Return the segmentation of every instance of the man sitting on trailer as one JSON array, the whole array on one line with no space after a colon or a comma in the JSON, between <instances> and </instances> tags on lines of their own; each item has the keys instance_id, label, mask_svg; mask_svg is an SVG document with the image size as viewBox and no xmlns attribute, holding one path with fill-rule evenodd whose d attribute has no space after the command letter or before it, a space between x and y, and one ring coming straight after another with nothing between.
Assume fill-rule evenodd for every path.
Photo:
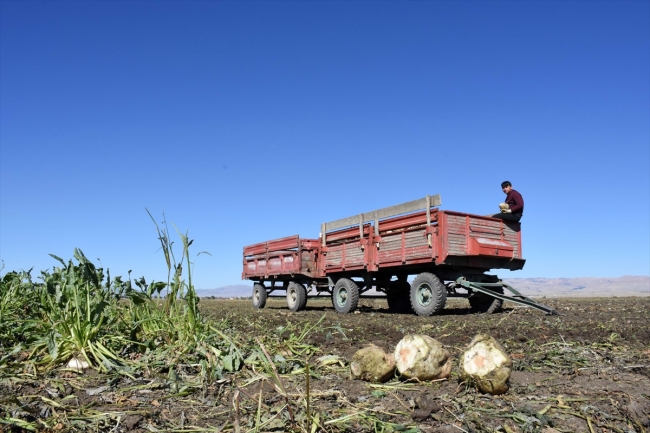
<instances>
[{"instance_id":1,"label":"man sitting on trailer","mask_svg":"<svg viewBox=\"0 0 650 433\"><path fill-rule=\"evenodd\" d=\"M510 181L504 181L501 185L503 191L506 195L505 203L500 204L501 213L492 215L493 218L497 218L513 222L519 222L523 214L524 206L524 200L520 193L513 189Z\"/></svg>"}]
</instances>

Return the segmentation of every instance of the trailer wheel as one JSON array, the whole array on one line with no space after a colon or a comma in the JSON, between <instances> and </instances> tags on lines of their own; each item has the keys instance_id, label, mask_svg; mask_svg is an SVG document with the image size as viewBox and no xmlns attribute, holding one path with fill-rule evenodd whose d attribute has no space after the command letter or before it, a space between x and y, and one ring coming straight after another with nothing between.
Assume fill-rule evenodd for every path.
<instances>
[{"instance_id":1,"label":"trailer wheel","mask_svg":"<svg viewBox=\"0 0 650 433\"><path fill-rule=\"evenodd\" d=\"M482 313L493 314L498 312L502 310L503 300L497 298L493 298L489 296L480 293L476 293L471 295L468 299L470 304L470 310L475 313ZM498 293L503 294L503 289L493 290Z\"/></svg>"},{"instance_id":2,"label":"trailer wheel","mask_svg":"<svg viewBox=\"0 0 650 433\"><path fill-rule=\"evenodd\" d=\"M294 282L290 282L286 290L287 304L290 311L295 312L303 310L305 308L307 300L307 296L305 287L301 284Z\"/></svg>"},{"instance_id":3,"label":"trailer wheel","mask_svg":"<svg viewBox=\"0 0 650 433\"><path fill-rule=\"evenodd\" d=\"M332 293L332 300L335 310L339 313L346 314L356 310L359 299L359 288L353 280L346 278L340 278L336 284Z\"/></svg>"},{"instance_id":4,"label":"trailer wheel","mask_svg":"<svg viewBox=\"0 0 650 433\"><path fill-rule=\"evenodd\" d=\"M394 287L387 290L386 295L389 312L397 314L414 314L410 301L410 286L408 282L404 282L401 288Z\"/></svg>"},{"instance_id":5,"label":"trailer wheel","mask_svg":"<svg viewBox=\"0 0 650 433\"><path fill-rule=\"evenodd\" d=\"M260 309L264 308L267 300L267 293L266 289L262 284L256 283L253 288L252 299L253 307L256 309Z\"/></svg>"},{"instance_id":6,"label":"trailer wheel","mask_svg":"<svg viewBox=\"0 0 650 433\"><path fill-rule=\"evenodd\" d=\"M446 289L440 280L436 275L426 272L418 275L411 285L410 296L412 308L418 316L430 316L443 310L446 302Z\"/></svg>"}]
</instances>

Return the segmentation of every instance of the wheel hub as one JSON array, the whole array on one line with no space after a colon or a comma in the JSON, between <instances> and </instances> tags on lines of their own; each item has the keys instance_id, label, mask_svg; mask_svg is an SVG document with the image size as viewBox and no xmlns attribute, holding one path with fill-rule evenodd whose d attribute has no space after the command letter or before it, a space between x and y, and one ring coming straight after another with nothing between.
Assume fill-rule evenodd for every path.
<instances>
[{"instance_id":1,"label":"wheel hub","mask_svg":"<svg viewBox=\"0 0 650 433\"><path fill-rule=\"evenodd\" d=\"M342 306L346 304L347 298L348 297L347 290L343 289L340 289L337 294L337 303Z\"/></svg>"},{"instance_id":2,"label":"wheel hub","mask_svg":"<svg viewBox=\"0 0 650 433\"><path fill-rule=\"evenodd\" d=\"M418 287L417 292L417 300L420 305L425 306L429 305L432 300L432 290L430 286L426 284L423 284Z\"/></svg>"}]
</instances>

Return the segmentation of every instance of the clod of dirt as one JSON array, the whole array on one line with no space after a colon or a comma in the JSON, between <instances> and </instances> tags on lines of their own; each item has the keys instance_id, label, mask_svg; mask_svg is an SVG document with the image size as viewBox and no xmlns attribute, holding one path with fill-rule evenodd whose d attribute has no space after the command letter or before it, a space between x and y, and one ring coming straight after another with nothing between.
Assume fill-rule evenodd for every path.
<instances>
[{"instance_id":1,"label":"clod of dirt","mask_svg":"<svg viewBox=\"0 0 650 433\"><path fill-rule=\"evenodd\" d=\"M491 394L496 395L505 393L509 388L509 382L512 366L512 362L502 346L492 337L486 334L478 334L473 339L464 353L462 353L460 360L460 380L475 386L482 391Z\"/></svg>"},{"instance_id":2,"label":"clod of dirt","mask_svg":"<svg viewBox=\"0 0 650 433\"><path fill-rule=\"evenodd\" d=\"M415 403L418 408L412 412L412 418L417 421L422 421L426 419L430 416L432 412L437 412L441 410L441 408L427 393L422 393L415 398Z\"/></svg>"},{"instance_id":3,"label":"clod of dirt","mask_svg":"<svg viewBox=\"0 0 650 433\"><path fill-rule=\"evenodd\" d=\"M440 342L426 335L414 334L408 334L396 345L395 354L396 366L402 376L408 379L417 379L421 381L445 378L449 377L451 373L452 365L450 354L443 346Z\"/></svg>"},{"instance_id":4,"label":"clod of dirt","mask_svg":"<svg viewBox=\"0 0 650 433\"><path fill-rule=\"evenodd\" d=\"M139 415L128 415L125 419L123 424L125 428L126 431L130 431L134 429L143 419L144 421L144 417Z\"/></svg>"},{"instance_id":5,"label":"clod of dirt","mask_svg":"<svg viewBox=\"0 0 650 433\"><path fill-rule=\"evenodd\" d=\"M369 345L355 352L350 366L353 377L359 379L372 382L384 382L393 377L395 369L395 360L392 354L388 354L382 349L374 345Z\"/></svg>"},{"instance_id":6,"label":"clod of dirt","mask_svg":"<svg viewBox=\"0 0 650 433\"><path fill-rule=\"evenodd\" d=\"M413 411L411 415L412 419L420 422L425 420L431 415L431 411L424 409L418 408Z\"/></svg>"},{"instance_id":7,"label":"clod of dirt","mask_svg":"<svg viewBox=\"0 0 650 433\"><path fill-rule=\"evenodd\" d=\"M88 362L84 360L74 357L68 362L67 367L73 369L74 369L80 372L87 370L90 366Z\"/></svg>"},{"instance_id":8,"label":"clod of dirt","mask_svg":"<svg viewBox=\"0 0 650 433\"><path fill-rule=\"evenodd\" d=\"M636 400L631 400L626 408L629 416L640 424L646 427L650 427L650 404L645 402L641 402Z\"/></svg>"}]
</instances>

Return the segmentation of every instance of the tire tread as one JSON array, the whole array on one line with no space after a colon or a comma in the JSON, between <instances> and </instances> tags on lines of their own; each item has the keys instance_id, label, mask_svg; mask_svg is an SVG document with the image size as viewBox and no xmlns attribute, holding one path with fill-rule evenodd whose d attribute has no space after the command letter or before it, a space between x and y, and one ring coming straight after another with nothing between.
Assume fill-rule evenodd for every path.
<instances>
[{"instance_id":1,"label":"tire tread","mask_svg":"<svg viewBox=\"0 0 650 433\"><path fill-rule=\"evenodd\" d=\"M268 295L266 289L263 285L259 283L255 283L253 287L252 300L253 305L254 309L263 309L265 306L267 301ZM259 304L256 305L255 300L255 294L258 289L262 295L261 294Z\"/></svg>"},{"instance_id":2,"label":"tire tread","mask_svg":"<svg viewBox=\"0 0 650 433\"><path fill-rule=\"evenodd\" d=\"M444 285L436 275L428 272L423 272L418 275L411 285L410 298L413 311L419 316L430 316L443 310L446 304L447 290ZM418 286L423 283L427 283L431 286L433 293L432 305L424 307L419 304L416 299Z\"/></svg>"},{"instance_id":3,"label":"tire tread","mask_svg":"<svg viewBox=\"0 0 650 433\"><path fill-rule=\"evenodd\" d=\"M290 311L295 312L301 311L305 308L307 301L307 296L305 287L301 284L293 281L288 284L287 290L287 305ZM297 297L295 305L292 306L289 302L289 296L291 290L295 290Z\"/></svg>"},{"instance_id":4,"label":"tire tread","mask_svg":"<svg viewBox=\"0 0 650 433\"><path fill-rule=\"evenodd\" d=\"M357 309L359 298L359 289L356 283L352 279L346 278L340 278L337 282L332 293L332 300L334 307L338 313L342 314L346 314L352 312ZM345 287L348 293L348 302L343 306L339 306L336 300L337 293L341 285Z\"/></svg>"}]
</instances>

